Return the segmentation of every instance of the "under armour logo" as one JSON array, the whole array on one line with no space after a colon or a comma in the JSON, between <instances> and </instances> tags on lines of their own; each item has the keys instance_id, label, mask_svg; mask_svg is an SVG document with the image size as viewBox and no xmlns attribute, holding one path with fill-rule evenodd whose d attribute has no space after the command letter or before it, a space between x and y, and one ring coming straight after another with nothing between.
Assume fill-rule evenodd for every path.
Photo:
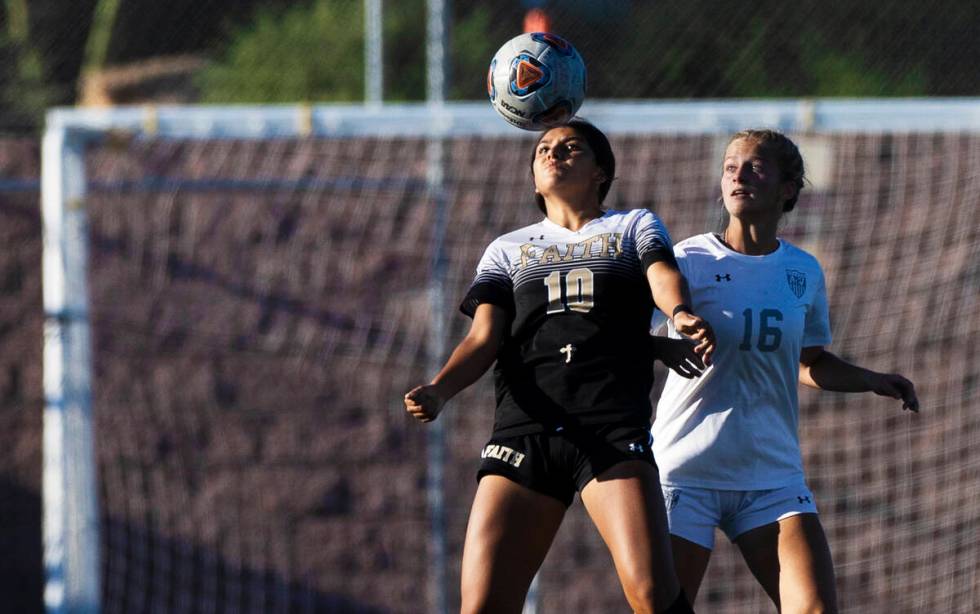
<instances>
[{"instance_id":1,"label":"under armour logo","mask_svg":"<svg viewBox=\"0 0 980 614\"><path fill-rule=\"evenodd\" d=\"M628 445L629 452L636 454L640 454L644 453L645 449L644 445L640 443L632 442Z\"/></svg>"},{"instance_id":2,"label":"under armour logo","mask_svg":"<svg viewBox=\"0 0 980 614\"><path fill-rule=\"evenodd\" d=\"M727 274L722 275L720 274L716 274L715 277L717 282L721 282L723 280L727 281L731 281L732 280L731 275L726 273Z\"/></svg>"},{"instance_id":3,"label":"under armour logo","mask_svg":"<svg viewBox=\"0 0 980 614\"><path fill-rule=\"evenodd\" d=\"M809 496L798 496L797 499L800 504L805 503L811 503L811 500Z\"/></svg>"},{"instance_id":4,"label":"under armour logo","mask_svg":"<svg viewBox=\"0 0 980 614\"><path fill-rule=\"evenodd\" d=\"M568 344L559 350L561 353L566 354L565 362L566 364L571 363L572 355L576 348L572 344Z\"/></svg>"}]
</instances>

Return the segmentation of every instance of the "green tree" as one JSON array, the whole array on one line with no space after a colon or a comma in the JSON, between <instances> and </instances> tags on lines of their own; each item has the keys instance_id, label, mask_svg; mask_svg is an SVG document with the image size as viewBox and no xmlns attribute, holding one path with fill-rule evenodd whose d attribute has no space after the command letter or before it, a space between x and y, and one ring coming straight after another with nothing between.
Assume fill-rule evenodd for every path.
<instances>
[{"instance_id":1,"label":"green tree","mask_svg":"<svg viewBox=\"0 0 980 614\"><path fill-rule=\"evenodd\" d=\"M383 97L386 102L421 100L426 97L426 26L427 10L425 0L385 0L383 4L384 68L384 88Z\"/></svg>"},{"instance_id":2,"label":"green tree","mask_svg":"<svg viewBox=\"0 0 980 614\"><path fill-rule=\"evenodd\" d=\"M501 44L509 38L507 33L494 33L493 16L486 5L475 5L467 12L460 14L453 27L452 40L451 84L449 97L455 99L477 100L487 98L486 77L490 61Z\"/></svg>"},{"instance_id":3,"label":"green tree","mask_svg":"<svg viewBox=\"0 0 980 614\"><path fill-rule=\"evenodd\" d=\"M844 97L921 96L926 94L926 86L924 72L919 65L910 66L904 70L902 75L891 77L880 70L870 67L857 55L838 50L832 50L815 46L806 50L803 56L803 68L812 78L813 83L808 95L819 97Z\"/></svg>"},{"instance_id":4,"label":"green tree","mask_svg":"<svg viewBox=\"0 0 980 614\"><path fill-rule=\"evenodd\" d=\"M337 1L316 0L312 3L296 5L285 10L264 8L259 9L253 21L237 30L221 56L202 72L198 81L204 101L216 103L281 103L301 101L354 101L363 99L363 22L362 3L358 0Z\"/></svg>"},{"instance_id":5,"label":"green tree","mask_svg":"<svg viewBox=\"0 0 980 614\"><path fill-rule=\"evenodd\" d=\"M48 80L41 50L32 38L27 0L5 0L6 27L0 31L0 74L4 86L0 93L0 107L3 113L3 129L22 129L40 126L46 109L60 100L59 89Z\"/></svg>"},{"instance_id":6,"label":"green tree","mask_svg":"<svg viewBox=\"0 0 980 614\"><path fill-rule=\"evenodd\" d=\"M252 103L310 101L360 101L364 96L363 65L363 10L361 0L332 1L318 0L286 9L260 9L251 24L235 28L225 49L197 80L204 101ZM384 3L384 99L389 102L424 100L426 96L426 0L389 1ZM505 39L491 34L492 14L484 5L472 5L454 20L447 66L450 76L448 97L452 99L478 99L485 95L485 71L497 44Z\"/></svg>"},{"instance_id":7,"label":"green tree","mask_svg":"<svg viewBox=\"0 0 980 614\"><path fill-rule=\"evenodd\" d=\"M385 100L391 102L424 100L427 94L427 63L426 44L427 6L425 0L387 0L384 5L385 71ZM452 21L446 70L448 74L447 98L473 100L485 96L485 76L490 59L496 50L495 43L499 45L504 39L492 35L492 13L486 6L478 3L467 6L453 5Z\"/></svg>"}]
</instances>

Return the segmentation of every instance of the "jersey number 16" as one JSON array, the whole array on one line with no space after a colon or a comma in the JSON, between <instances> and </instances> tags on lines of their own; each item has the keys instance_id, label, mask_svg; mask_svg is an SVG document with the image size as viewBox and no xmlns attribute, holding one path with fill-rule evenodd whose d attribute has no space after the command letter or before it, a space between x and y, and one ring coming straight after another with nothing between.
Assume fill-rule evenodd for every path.
<instances>
[{"instance_id":1,"label":"jersey number 16","mask_svg":"<svg viewBox=\"0 0 980 614\"><path fill-rule=\"evenodd\" d=\"M759 313L759 330L756 345L759 350L765 352L773 352L779 348L782 336L782 330L778 327L771 324L773 322L780 322L784 319L782 312L776 309L762 309ZM753 311L750 307L743 311L744 321L743 338L739 346L739 350L748 351L752 350Z\"/></svg>"}]
</instances>

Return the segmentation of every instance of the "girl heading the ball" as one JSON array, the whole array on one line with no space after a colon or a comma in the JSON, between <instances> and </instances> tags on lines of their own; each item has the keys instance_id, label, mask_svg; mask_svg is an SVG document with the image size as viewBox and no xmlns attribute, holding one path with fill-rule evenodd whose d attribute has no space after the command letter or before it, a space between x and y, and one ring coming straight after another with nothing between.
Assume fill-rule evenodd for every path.
<instances>
[{"instance_id":1,"label":"girl heading the ball","mask_svg":"<svg viewBox=\"0 0 980 614\"><path fill-rule=\"evenodd\" d=\"M664 507L649 434L654 358L672 365L710 362L715 343L712 328L691 310L686 283L676 267L670 237L660 220L650 210L610 211L601 206L615 176L615 158L605 134L585 121L575 120L542 133L530 159L536 202L546 216L541 221L497 238L486 250L460 309L474 320L469 331L432 382L409 391L404 398L407 413L424 423L436 419L447 400L475 381L495 362L496 408L493 433L484 448L462 556L462 612L520 612L533 576L541 565L576 491L609 549L629 605L635 612L689 612L672 563ZM655 345L648 333L650 316L658 306L690 341Z\"/></svg>"}]
</instances>

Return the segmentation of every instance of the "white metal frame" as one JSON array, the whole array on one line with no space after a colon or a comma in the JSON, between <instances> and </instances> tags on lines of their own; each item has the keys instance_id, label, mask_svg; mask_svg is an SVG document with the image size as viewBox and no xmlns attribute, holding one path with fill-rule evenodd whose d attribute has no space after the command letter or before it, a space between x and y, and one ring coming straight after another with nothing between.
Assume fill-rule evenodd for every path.
<instances>
[{"instance_id":1,"label":"white metal frame","mask_svg":"<svg viewBox=\"0 0 980 614\"><path fill-rule=\"evenodd\" d=\"M56 109L48 112L42 157L42 178L44 334L44 464L43 475L45 603L50 613L93 614L100 610L100 566L97 488L91 408L92 361L88 309L84 152L87 143L113 131L161 138L256 139L353 136L441 138L474 135L517 138L528 135L496 117L486 103L440 103L403 105L248 106L225 107L175 106L104 109ZM727 134L743 128L767 126L790 132L980 132L980 99L893 99L889 100L790 100L671 102L587 102L580 113L609 133Z\"/></svg>"}]
</instances>

